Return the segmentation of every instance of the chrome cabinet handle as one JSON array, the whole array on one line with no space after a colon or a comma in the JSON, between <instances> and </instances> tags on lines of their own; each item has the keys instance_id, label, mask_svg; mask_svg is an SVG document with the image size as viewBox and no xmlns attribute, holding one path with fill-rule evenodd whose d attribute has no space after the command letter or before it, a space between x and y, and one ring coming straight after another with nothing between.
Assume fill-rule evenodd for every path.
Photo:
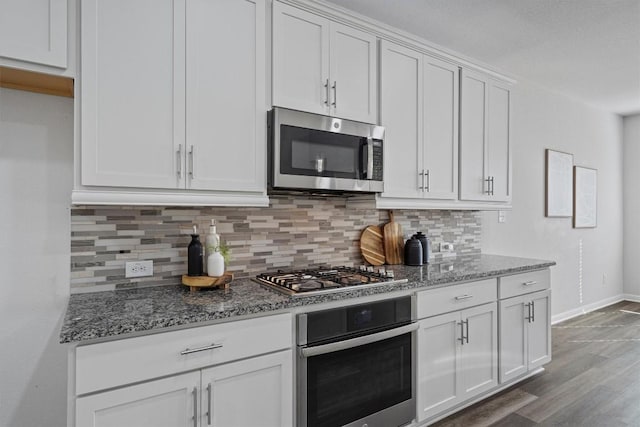
<instances>
[{"instance_id":1,"label":"chrome cabinet handle","mask_svg":"<svg viewBox=\"0 0 640 427\"><path fill-rule=\"evenodd\" d=\"M186 348L186 349L180 352L181 355L185 355L198 352L221 348L223 347L223 344L217 344L213 343L210 345L193 349Z\"/></svg>"},{"instance_id":2,"label":"chrome cabinet handle","mask_svg":"<svg viewBox=\"0 0 640 427\"><path fill-rule=\"evenodd\" d=\"M531 301L531 322L535 322L535 301Z\"/></svg>"},{"instance_id":3,"label":"chrome cabinet handle","mask_svg":"<svg viewBox=\"0 0 640 427\"><path fill-rule=\"evenodd\" d=\"M524 318L529 322L527 323L531 323L532 316L531 311L531 303L526 303L525 306L527 307L528 313L526 317Z\"/></svg>"},{"instance_id":4,"label":"chrome cabinet handle","mask_svg":"<svg viewBox=\"0 0 640 427\"><path fill-rule=\"evenodd\" d=\"M466 334L465 338L467 345L469 342L469 318L462 322L465 323L466 327Z\"/></svg>"},{"instance_id":5,"label":"chrome cabinet handle","mask_svg":"<svg viewBox=\"0 0 640 427\"><path fill-rule=\"evenodd\" d=\"M335 107L333 108L337 108L337 81L334 81L332 88L334 92L334 99L332 105Z\"/></svg>"},{"instance_id":6,"label":"chrome cabinet handle","mask_svg":"<svg viewBox=\"0 0 640 427\"><path fill-rule=\"evenodd\" d=\"M194 146L192 145L191 144L189 153L190 159L190 164L189 175L192 177L190 178L194 178L195 175L194 170Z\"/></svg>"},{"instance_id":7,"label":"chrome cabinet handle","mask_svg":"<svg viewBox=\"0 0 640 427\"><path fill-rule=\"evenodd\" d=\"M324 83L325 93L325 99L324 104L328 106L329 104L329 80L327 77L325 84Z\"/></svg>"},{"instance_id":8,"label":"chrome cabinet handle","mask_svg":"<svg viewBox=\"0 0 640 427\"><path fill-rule=\"evenodd\" d=\"M182 177L182 144L179 144L179 146L177 152L176 151L177 157L177 175L180 180Z\"/></svg>"},{"instance_id":9,"label":"chrome cabinet handle","mask_svg":"<svg viewBox=\"0 0 640 427\"><path fill-rule=\"evenodd\" d=\"M430 172L427 168L426 173L426 184L425 188L426 192L430 192Z\"/></svg>"},{"instance_id":10,"label":"chrome cabinet handle","mask_svg":"<svg viewBox=\"0 0 640 427\"><path fill-rule=\"evenodd\" d=\"M211 420L212 412L211 408L212 404L212 386L210 382L207 387L208 402L207 409L207 421L208 425L211 425Z\"/></svg>"},{"instance_id":11,"label":"chrome cabinet handle","mask_svg":"<svg viewBox=\"0 0 640 427\"><path fill-rule=\"evenodd\" d=\"M491 179L491 195L494 195L494 178L496 178L492 176Z\"/></svg>"},{"instance_id":12,"label":"chrome cabinet handle","mask_svg":"<svg viewBox=\"0 0 640 427\"><path fill-rule=\"evenodd\" d=\"M462 322L458 322L458 324L460 327L460 338L456 339L459 341L460 341L461 345L464 345L465 340L464 331L464 321L460 321Z\"/></svg>"},{"instance_id":13,"label":"chrome cabinet handle","mask_svg":"<svg viewBox=\"0 0 640 427\"><path fill-rule=\"evenodd\" d=\"M487 195L491 195L491 177L487 176L487 179L486 177L485 181L487 184L487 188L485 192Z\"/></svg>"},{"instance_id":14,"label":"chrome cabinet handle","mask_svg":"<svg viewBox=\"0 0 640 427\"><path fill-rule=\"evenodd\" d=\"M466 295L457 296L456 295L455 300L464 300L468 299L473 298L473 295L465 294Z\"/></svg>"},{"instance_id":15,"label":"chrome cabinet handle","mask_svg":"<svg viewBox=\"0 0 640 427\"><path fill-rule=\"evenodd\" d=\"M198 427L198 418L197 416L198 412L197 405L197 387L194 387L192 392L193 398L194 409L193 416L193 425L194 427Z\"/></svg>"},{"instance_id":16,"label":"chrome cabinet handle","mask_svg":"<svg viewBox=\"0 0 640 427\"><path fill-rule=\"evenodd\" d=\"M523 282L522 285L525 286L531 286L537 284L537 281L526 281L528 282Z\"/></svg>"},{"instance_id":17,"label":"chrome cabinet handle","mask_svg":"<svg viewBox=\"0 0 640 427\"><path fill-rule=\"evenodd\" d=\"M424 168L420 173L419 171L419 175L421 178L422 184L419 188L420 191L421 189L424 193L425 187L425 173Z\"/></svg>"}]
</instances>

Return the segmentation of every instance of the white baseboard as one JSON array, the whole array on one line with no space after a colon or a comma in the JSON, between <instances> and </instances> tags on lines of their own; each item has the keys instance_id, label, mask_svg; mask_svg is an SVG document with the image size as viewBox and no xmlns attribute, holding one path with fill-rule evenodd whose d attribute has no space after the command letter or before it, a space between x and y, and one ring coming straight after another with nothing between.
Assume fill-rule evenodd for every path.
<instances>
[{"instance_id":1,"label":"white baseboard","mask_svg":"<svg viewBox=\"0 0 640 427\"><path fill-rule=\"evenodd\" d=\"M640 295L627 294L623 294L622 297L622 299L627 301L638 302L640 303Z\"/></svg>"},{"instance_id":2,"label":"white baseboard","mask_svg":"<svg viewBox=\"0 0 640 427\"><path fill-rule=\"evenodd\" d=\"M588 313L609 305L625 300L636 302L640 302L640 296L628 294L620 294L618 295L585 305L581 307L558 314L552 316L551 320L553 325L566 320Z\"/></svg>"}]
</instances>

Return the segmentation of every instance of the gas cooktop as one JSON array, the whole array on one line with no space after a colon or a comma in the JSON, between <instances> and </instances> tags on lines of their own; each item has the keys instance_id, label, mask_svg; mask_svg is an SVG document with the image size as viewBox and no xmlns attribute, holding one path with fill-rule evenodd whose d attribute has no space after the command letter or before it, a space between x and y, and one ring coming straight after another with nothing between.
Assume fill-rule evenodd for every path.
<instances>
[{"instance_id":1,"label":"gas cooktop","mask_svg":"<svg viewBox=\"0 0 640 427\"><path fill-rule=\"evenodd\" d=\"M367 287L386 284L401 283L407 282L407 279L394 279L392 271L381 268L376 272L370 267L352 268L354 267L319 267L314 269L292 270L281 270L259 274L255 280L281 292L294 296L306 296L323 293L344 291L354 287Z\"/></svg>"}]
</instances>

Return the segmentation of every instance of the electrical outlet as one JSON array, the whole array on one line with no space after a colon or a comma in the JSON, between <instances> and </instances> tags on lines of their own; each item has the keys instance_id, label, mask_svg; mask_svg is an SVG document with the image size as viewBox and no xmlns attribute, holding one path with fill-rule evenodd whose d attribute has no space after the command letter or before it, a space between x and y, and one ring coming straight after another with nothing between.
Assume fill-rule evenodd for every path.
<instances>
[{"instance_id":1,"label":"electrical outlet","mask_svg":"<svg viewBox=\"0 0 640 427\"><path fill-rule=\"evenodd\" d=\"M147 261L142 261L126 262L125 267L125 277L128 278L140 277L153 276L153 263L152 259Z\"/></svg>"},{"instance_id":2,"label":"electrical outlet","mask_svg":"<svg viewBox=\"0 0 640 427\"><path fill-rule=\"evenodd\" d=\"M440 248L441 252L452 252L454 248L452 243L443 242L442 244L441 242Z\"/></svg>"},{"instance_id":3,"label":"electrical outlet","mask_svg":"<svg viewBox=\"0 0 640 427\"><path fill-rule=\"evenodd\" d=\"M501 210L499 211L498 212L498 222L501 223L505 223L506 221L506 212Z\"/></svg>"}]
</instances>

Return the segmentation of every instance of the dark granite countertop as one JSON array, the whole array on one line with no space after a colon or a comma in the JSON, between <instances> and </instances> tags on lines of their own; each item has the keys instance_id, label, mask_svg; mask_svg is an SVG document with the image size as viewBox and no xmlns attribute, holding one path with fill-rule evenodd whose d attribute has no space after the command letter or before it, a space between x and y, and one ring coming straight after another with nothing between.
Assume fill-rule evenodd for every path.
<instances>
[{"instance_id":1,"label":"dark granite countertop","mask_svg":"<svg viewBox=\"0 0 640 427\"><path fill-rule=\"evenodd\" d=\"M356 303L355 298L413 289L422 290L453 285L463 282L545 268L555 265L554 261L549 261L484 254L446 259L440 262L419 267L397 265L391 267L398 279L407 278L409 282L365 288L355 288L342 292L294 298L266 288L248 279L235 280L227 291L215 289L192 292L185 286L161 286L127 290L110 291L71 295L60 334L60 343L69 343L110 338L125 334L147 332L159 332L161 328L195 326L234 317L279 311L343 300L349 303Z\"/></svg>"}]
</instances>

